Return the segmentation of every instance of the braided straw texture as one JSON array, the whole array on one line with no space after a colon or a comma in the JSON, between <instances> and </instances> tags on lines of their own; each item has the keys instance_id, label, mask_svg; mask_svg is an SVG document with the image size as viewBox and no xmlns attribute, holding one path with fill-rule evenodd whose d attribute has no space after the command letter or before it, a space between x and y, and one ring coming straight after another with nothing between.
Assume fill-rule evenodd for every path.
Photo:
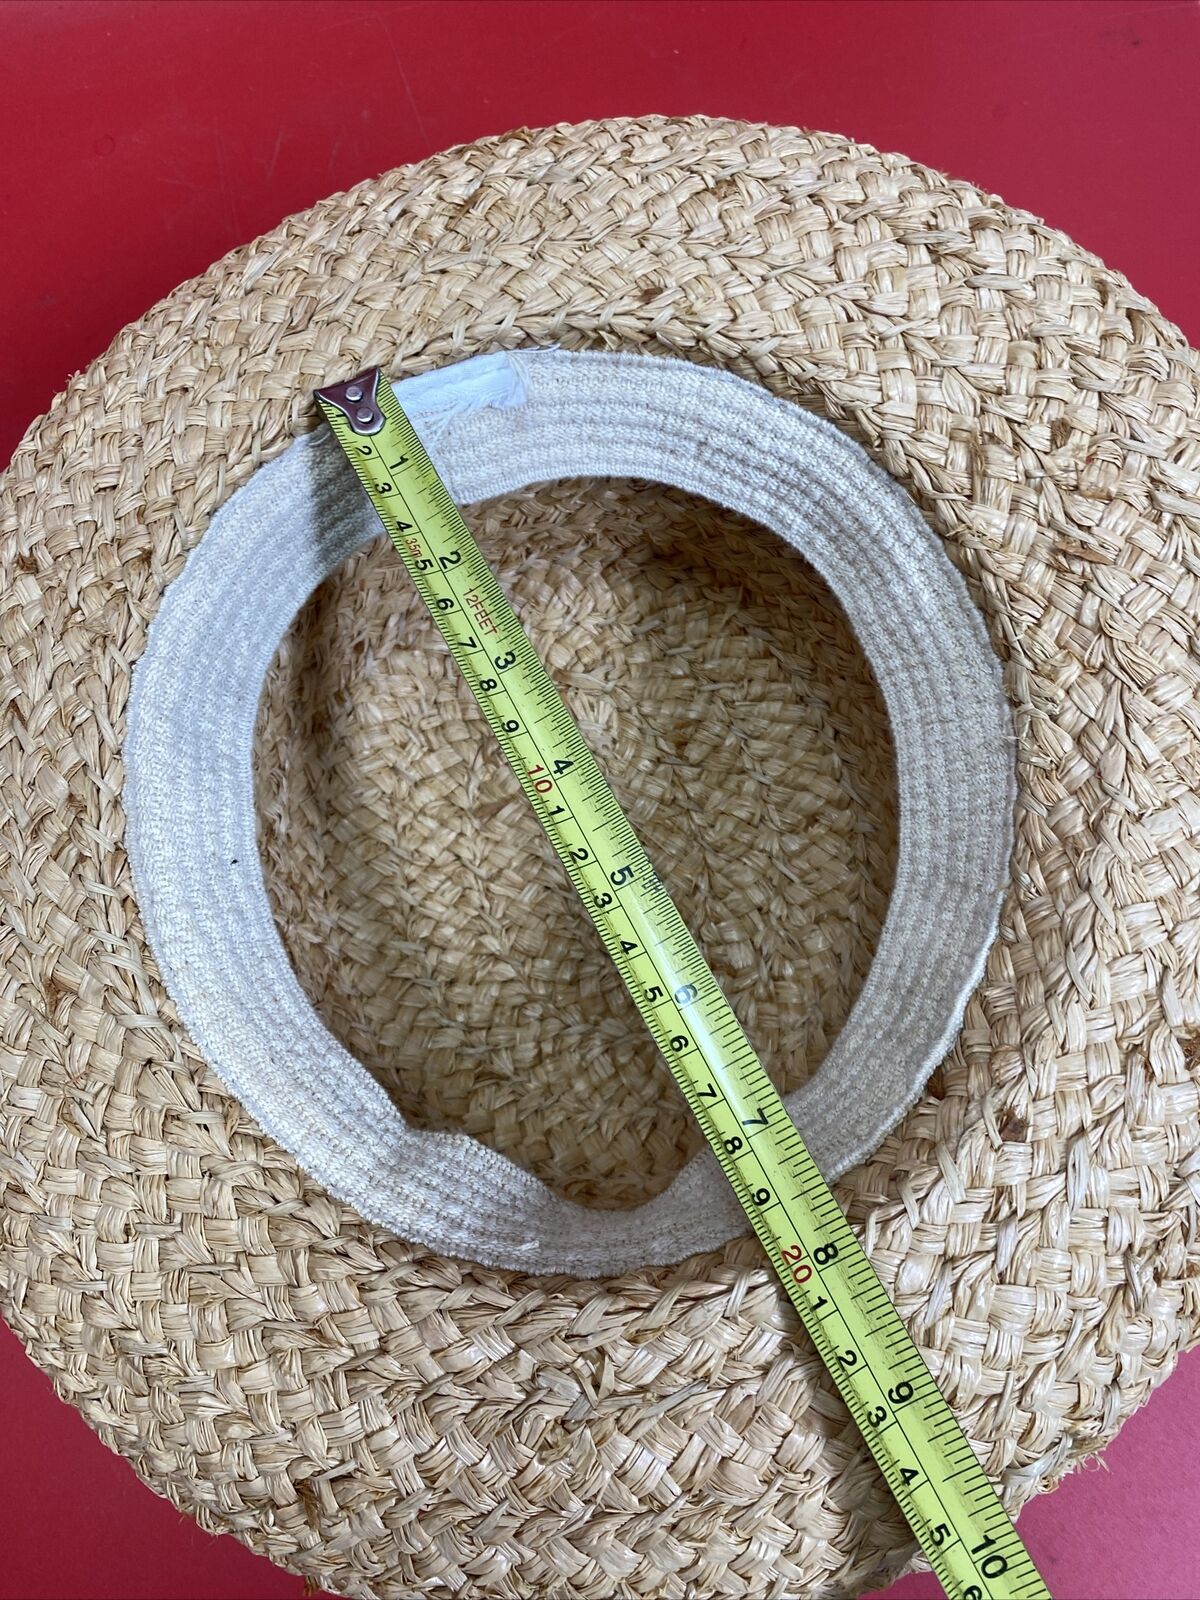
<instances>
[{"instance_id":1,"label":"braided straw texture","mask_svg":"<svg viewBox=\"0 0 1200 1600\"><path fill-rule=\"evenodd\" d=\"M347 1595L578 1598L849 1595L897 1570L913 1551L877 1473L753 1242L605 1283L536 1279L429 1256L373 1228L313 1186L199 1061L148 958L123 848L121 744L130 674L162 594L223 499L312 419L311 387L378 361L403 374L493 347L635 347L732 368L846 426L915 496L973 587L1003 661L1016 721L1020 785L1013 881L986 973L931 1091L838 1192L946 1394L1013 1508L1110 1439L1195 1337L1198 1303L1200 677L1193 623L1200 601L1200 434L1196 356L1122 278L1034 219L923 167L824 135L689 117L516 131L394 172L287 221L163 301L71 385L22 443L0 491L0 995L0 1284L4 1314L58 1388L160 1493L216 1529ZM313 999L410 1111L475 1129L575 1195L628 1204L665 1181L691 1137L673 1108L654 1105L651 1168L611 1123L627 1089L653 1103L663 1085L543 868L472 887L461 931L432 916L424 889L452 896L462 856L366 816L422 789L438 795L452 829L469 796L448 793L458 763L520 862L537 851L459 706L384 558L367 552L308 609L273 672L260 733L263 847L274 903ZM657 490L563 484L483 508L476 519L514 592L550 604L549 552L564 551L562 659L603 756L629 781L634 816L682 899L759 1037L780 1041L785 1072L813 1066L868 958L890 867L889 758L872 689L827 597L798 564L774 566L730 519ZM774 793L779 839L750 846L740 819L767 804L752 782L755 754L801 770L829 834L828 878L858 904L827 906L805 793ZM532 1114L519 1076L538 1073L541 1022L580 1032L583 1085L553 1085L570 1115ZM494 989L507 956L528 1000L527 1031L502 1014L499 1040L465 988L471 958ZM692 749L686 707L710 684L749 746L747 753ZM513 947L464 953L487 898L517 918ZM388 652L388 674L358 685L345 650ZM686 575L675 539L705 521ZM691 680L669 681L679 641L689 644ZM780 908L761 973L753 937ZM413 725L432 707L442 730L426 741ZM404 777L387 774L387 747L408 752ZM829 819L850 804L861 833Z\"/></svg>"},{"instance_id":2,"label":"braided straw texture","mask_svg":"<svg viewBox=\"0 0 1200 1600\"><path fill-rule=\"evenodd\" d=\"M264 694L256 752L261 843L272 907L294 967L327 1026L380 1079L404 1114L421 1126L462 1129L518 1160L570 1199L606 1207L633 1206L664 1190L704 1139L578 901L401 563L382 539L321 586L286 643ZM486 503L470 521L604 769L616 776L623 804L781 1090L794 1089L822 1060L864 981L886 909L897 849L895 781L883 701L842 611L821 578L781 540L706 501L647 482L565 480Z\"/></svg>"}]
</instances>

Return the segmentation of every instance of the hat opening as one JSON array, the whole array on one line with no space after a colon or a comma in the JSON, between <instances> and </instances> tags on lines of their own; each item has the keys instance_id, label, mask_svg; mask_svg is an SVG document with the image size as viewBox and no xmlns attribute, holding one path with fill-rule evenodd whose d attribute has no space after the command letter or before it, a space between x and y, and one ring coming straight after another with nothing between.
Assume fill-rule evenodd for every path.
<instances>
[{"instance_id":1,"label":"hat opening","mask_svg":"<svg viewBox=\"0 0 1200 1600\"><path fill-rule=\"evenodd\" d=\"M537 1271L609 1272L682 1257L745 1230L744 1219L466 689L333 440L324 429L297 442L228 500L165 597L135 677L125 761L130 853L149 938L185 1024L225 1083L313 1175L376 1222L446 1253ZM828 1177L863 1158L908 1107L951 1043L993 937L1007 873L1014 785L1011 728L998 666L962 579L904 492L838 430L738 377L659 357L534 351L472 359L397 388L675 900Z\"/></svg>"},{"instance_id":2,"label":"hat opening","mask_svg":"<svg viewBox=\"0 0 1200 1600\"><path fill-rule=\"evenodd\" d=\"M254 748L260 848L273 916L302 989L331 1033L374 1077L413 1126L466 1132L526 1167L558 1193L589 1207L634 1207L664 1190L704 1139L390 543L376 539L323 582L285 637L264 686ZM787 542L711 501L646 480L575 478L539 484L466 508L468 520L649 853L781 1092L808 1079L843 1026L870 967L894 878L897 831L895 767L886 708L868 664L829 586Z\"/></svg>"}]
</instances>

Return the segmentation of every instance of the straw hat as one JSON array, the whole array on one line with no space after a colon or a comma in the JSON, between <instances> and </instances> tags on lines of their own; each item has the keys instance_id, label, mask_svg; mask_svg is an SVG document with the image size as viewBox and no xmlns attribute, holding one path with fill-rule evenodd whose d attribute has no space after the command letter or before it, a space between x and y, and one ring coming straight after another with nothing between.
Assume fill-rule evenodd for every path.
<instances>
[{"instance_id":1,"label":"straw hat","mask_svg":"<svg viewBox=\"0 0 1200 1600\"><path fill-rule=\"evenodd\" d=\"M29 432L0 487L0 640L4 1010L0 1044L0 1283L4 1315L67 1400L177 1506L330 1589L360 1596L835 1596L883 1582L913 1551L880 1479L713 1167L431 627L315 418L310 390L378 361L394 376L473 527L768 1066L784 1088L943 1389L1013 1509L1109 1440L1193 1338L1198 1313L1200 733L1193 617L1200 600L1197 357L1126 281L1032 218L914 164L830 136L692 117L526 130L456 149L327 201L224 260L131 326Z\"/></svg>"}]
</instances>

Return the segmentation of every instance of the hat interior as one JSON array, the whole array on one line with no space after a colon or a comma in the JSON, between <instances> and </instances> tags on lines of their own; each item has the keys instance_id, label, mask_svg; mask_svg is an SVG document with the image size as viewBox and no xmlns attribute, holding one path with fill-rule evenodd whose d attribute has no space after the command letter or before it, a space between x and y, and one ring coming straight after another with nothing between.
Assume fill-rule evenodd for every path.
<instances>
[{"instance_id":1,"label":"hat interior","mask_svg":"<svg viewBox=\"0 0 1200 1600\"><path fill-rule=\"evenodd\" d=\"M377 539L325 579L289 630L266 678L254 743L260 849L272 912L294 970L322 1021L415 1127L462 1130L517 1161L560 1194L590 1207L634 1207L666 1189L704 1139L392 546ZM782 1092L803 1084L841 1030L870 967L894 877L897 833L895 764L887 713L870 667L829 587L793 547L746 518L688 492L642 479L576 478L532 485L466 508L468 521L730 1001Z\"/></svg>"},{"instance_id":2,"label":"hat interior","mask_svg":"<svg viewBox=\"0 0 1200 1600\"><path fill-rule=\"evenodd\" d=\"M398 560L325 432L300 440L227 502L164 602L135 678L127 765L131 852L149 935L185 1021L225 1081L312 1173L377 1221L450 1253L549 1270L614 1270L681 1255L738 1231L742 1221L655 1049ZM840 432L739 378L660 358L533 352L468 361L397 389L752 1040L830 1177L867 1152L909 1105L948 1047L995 930L1010 841L1012 737L996 662L961 578L906 496Z\"/></svg>"}]
</instances>

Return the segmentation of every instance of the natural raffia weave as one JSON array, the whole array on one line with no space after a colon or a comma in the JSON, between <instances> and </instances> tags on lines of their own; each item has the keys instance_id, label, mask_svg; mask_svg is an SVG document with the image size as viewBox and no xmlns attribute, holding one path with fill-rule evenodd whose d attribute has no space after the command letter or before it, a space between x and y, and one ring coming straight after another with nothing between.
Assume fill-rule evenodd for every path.
<instances>
[{"instance_id":1,"label":"natural raffia weave","mask_svg":"<svg viewBox=\"0 0 1200 1600\"><path fill-rule=\"evenodd\" d=\"M1194 619L1200 604L1200 430L1196 356L1126 281L1032 218L924 168L829 136L696 118L526 130L440 155L318 205L184 286L119 338L30 431L0 488L0 953L0 1281L5 1316L65 1395L153 1486L200 1519L328 1587L360 1596L583 1597L834 1596L881 1582L912 1550L872 1464L753 1242L604 1284L530 1278L438 1258L390 1238L320 1192L255 1126L196 1055L148 958L123 850L121 745L130 674L164 590L231 491L312 421L311 387L375 362L407 374L486 348L551 343L668 353L734 370L843 424L912 492L971 583L1003 661L1016 721L1020 785L1012 887L985 975L935 1086L838 1193L955 1410L1014 1508L1110 1438L1196 1334L1200 1137L1193 1035L1200 1024L1200 717ZM317 600L284 653L264 711L261 782L267 875L302 975L327 1016L430 1117L471 1117L388 1050L380 1010L403 998L404 973L372 974L352 939L355 887L333 872L311 896L315 823L337 813L339 782L298 749L324 738L361 767L378 762L368 712L323 678L284 703L344 637ZM842 870L885 892L887 753L860 664L863 695L844 731L852 758L832 787L880 831ZM787 647L804 676L780 702L796 749L818 752L805 697L831 664L836 617L817 588ZM544 1122L527 1157L554 1183L617 1200L630 1172L603 1171L582 1117L560 1145ZM481 512L483 527L568 539L580 486L560 485ZM617 550L616 514L642 493L633 487L595 490L579 545ZM668 560L672 519L717 516L655 491L643 513ZM358 585L393 582L372 554L329 589L386 627ZM846 999L812 966L825 1011L795 1052L809 1066ZM776 584L739 599L755 683L770 652L752 620ZM479 1133L521 1152L498 1093ZM723 590L700 551L681 606ZM636 656L611 683L615 710L641 683ZM870 906L845 946L850 962L870 954ZM650 709L638 739L649 768L664 737ZM751 978L742 1003L782 1006L777 987ZM780 941L826 921L807 903ZM663 1111L659 1160L684 1154ZM614 1016L597 993L562 1015ZM661 856L667 823L634 811ZM634 1043L602 1071L637 1076ZM796 608L806 580L797 565L781 601ZM690 827L714 825L693 783ZM717 959L721 934L687 905ZM429 693L458 693L427 663ZM736 896L738 837L723 868ZM270 760L294 764L296 794Z\"/></svg>"},{"instance_id":2,"label":"natural raffia weave","mask_svg":"<svg viewBox=\"0 0 1200 1600\"><path fill-rule=\"evenodd\" d=\"M704 1140L505 762L390 543L377 542L321 586L289 639L264 694L257 754L263 849L276 920L303 986L336 1036L379 1077L407 1116L420 1125L463 1129L520 1161L569 1198L600 1206L635 1205L664 1189ZM649 482L569 480L506 496L478 508L471 523L605 770L618 776L623 804L764 1060L779 1068L778 1088L793 1089L820 1063L864 981L887 904L896 848L895 782L883 702L842 611L824 583L784 541L709 503Z\"/></svg>"}]
</instances>

